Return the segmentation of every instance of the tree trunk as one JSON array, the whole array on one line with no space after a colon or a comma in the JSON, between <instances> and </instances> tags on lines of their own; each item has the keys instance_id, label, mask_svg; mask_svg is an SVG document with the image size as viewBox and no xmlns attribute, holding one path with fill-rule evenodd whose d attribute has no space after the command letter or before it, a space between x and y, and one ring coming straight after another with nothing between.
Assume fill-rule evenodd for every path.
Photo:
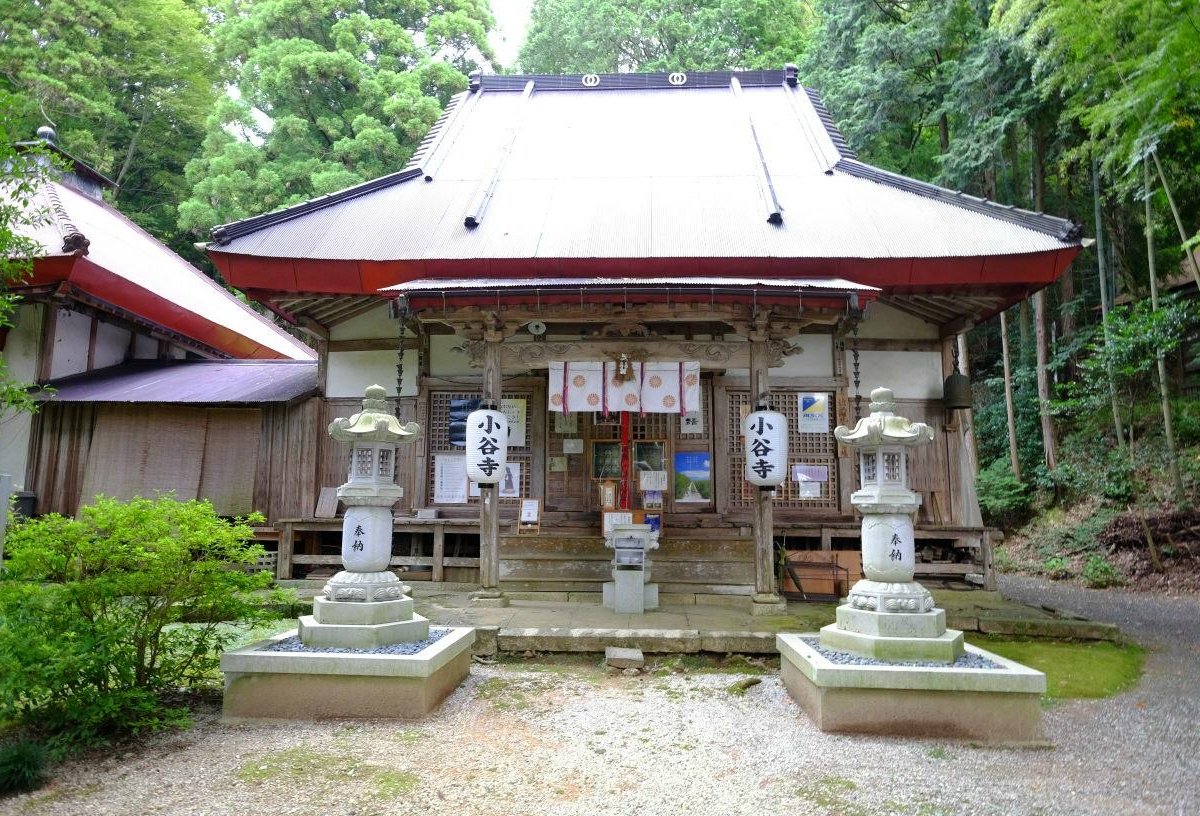
<instances>
[{"instance_id":1,"label":"tree trunk","mask_svg":"<svg viewBox=\"0 0 1200 816\"><path fill-rule=\"evenodd\" d=\"M1195 251L1185 247L1189 239L1187 235L1160 161L1156 150L1151 153L1154 160L1158 176L1165 192L1184 250L1189 266L1198 289L1200 289L1200 264L1197 260Z\"/></svg>"},{"instance_id":2,"label":"tree trunk","mask_svg":"<svg viewBox=\"0 0 1200 816\"><path fill-rule=\"evenodd\" d=\"M1110 327L1107 320L1111 297L1108 288L1107 260L1101 211L1099 183L1098 162L1093 158L1092 165L1093 206L1096 235L1096 248L1101 299L1101 307L1106 351L1110 343ZM1125 444L1122 419L1116 390L1111 371L1111 365L1106 365L1106 376L1118 449L1124 450Z\"/></svg>"},{"instance_id":3,"label":"tree trunk","mask_svg":"<svg viewBox=\"0 0 1200 816\"><path fill-rule=\"evenodd\" d=\"M1016 126L1015 125L1008 130L1006 137L1006 148L1010 165L1011 197L1012 204L1019 206L1022 201L1019 145Z\"/></svg>"},{"instance_id":4,"label":"tree trunk","mask_svg":"<svg viewBox=\"0 0 1200 816\"><path fill-rule=\"evenodd\" d=\"M122 165L115 180L117 189L119 191L128 172L132 165L140 137L148 120L150 108L149 105L144 103L143 112L140 122L131 139Z\"/></svg>"},{"instance_id":5,"label":"tree trunk","mask_svg":"<svg viewBox=\"0 0 1200 816\"><path fill-rule=\"evenodd\" d=\"M950 145L950 138L947 114L943 113L938 117L938 128L940 153L944 154L948 153Z\"/></svg>"},{"instance_id":6,"label":"tree trunk","mask_svg":"<svg viewBox=\"0 0 1200 816\"><path fill-rule=\"evenodd\" d=\"M1008 435L1008 443L1012 471L1016 479L1021 480L1021 472L1016 439L1015 411L1014 406L1007 320L1006 312L1000 312L1001 330L1002 355L1004 374L1004 385Z\"/></svg>"},{"instance_id":7,"label":"tree trunk","mask_svg":"<svg viewBox=\"0 0 1200 816\"><path fill-rule=\"evenodd\" d=\"M1050 414L1050 391L1048 366L1049 348L1047 333L1047 325L1045 297L1045 290L1040 290L1033 295L1036 330L1037 384L1041 430L1045 460L1048 469L1054 470L1057 465L1057 456L1055 432Z\"/></svg>"},{"instance_id":8,"label":"tree trunk","mask_svg":"<svg viewBox=\"0 0 1200 816\"><path fill-rule=\"evenodd\" d=\"M1172 482L1176 503L1182 503L1184 498L1184 490L1178 462L1178 457L1173 430L1172 413L1164 354L1161 350L1156 350L1156 363L1164 428L1164 434L1168 451L1168 468ZM1159 302L1153 234L1153 219L1151 197L1151 179L1149 163L1144 159L1145 227L1148 257L1148 267L1152 304L1152 309L1158 310Z\"/></svg>"},{"instance_id":9,"label":"tree trunk","mask_svg":"<svg viewBox=\"0 0 1200 816\"><path fill-rule=\"evenodd\" d=\"M1019 338L1020 342L1019 357L1020 366L1029 367L1035 358L1035 352L1033 340L1033 323L1029 299L1025 299L1020 303L1019 320Z\"/></svg>"},{"instance_id":10,"label":"tree trunk","mask_svg":"<svg viewBox=\"0 0 1200 816\"><path fill-rule=\"evenodd\" d=\"M1035 126L1031 131L1032 153L1031 169L1034 204L1034 209L1040 213L1043 209L1045 186L1045 135Z\"/></svg>"}]
</instances>

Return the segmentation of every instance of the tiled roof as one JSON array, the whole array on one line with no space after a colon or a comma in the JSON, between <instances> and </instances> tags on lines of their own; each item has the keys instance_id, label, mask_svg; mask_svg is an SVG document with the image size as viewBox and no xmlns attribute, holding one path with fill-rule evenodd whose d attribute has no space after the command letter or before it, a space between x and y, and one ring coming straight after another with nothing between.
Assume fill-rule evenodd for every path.
<instances>
[{"instance_id":1,"label":"tiled roof","mask_svg":"<svg viewBox=\"0 0 1200 816\"><path fill-rule=\"evenodd\" d=\"M190 360L186 361L154 361L129 363L52 382L44 400L66 402L165 403L202 404L288 402L297 398L318 393L317 363L313 361L285 360Z\"/></svg>"}]
</instances>

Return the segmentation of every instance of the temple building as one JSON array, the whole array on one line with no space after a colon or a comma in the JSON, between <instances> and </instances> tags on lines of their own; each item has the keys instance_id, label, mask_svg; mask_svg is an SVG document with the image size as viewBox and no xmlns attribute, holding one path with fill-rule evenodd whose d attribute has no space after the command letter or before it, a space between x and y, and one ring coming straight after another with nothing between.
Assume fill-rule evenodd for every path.
<instances>
[{"instance_id":1,"label":"temple building","mask_svg":"<svg viewBox=\"0 0 1200 816\"><path fill-rule=\"evenodd\" d=\"M365 385L385 385L403 420L419 422L422 438L398 453L394 563L420 578L489 583L513 597L597 597L612 565L602 537L608 512L655 526L662 540L653 565L665 600L738 596L770 604L783 551L799 564L828 565L787 588L805 594L838 594L839 551L858 551L858 524L848 498L857 487L858 467L832 431L866 413L871 389L889 386L903 415L936 428L936 440L910 455L908 479L920 497L917 576L988 579L990 534L981 524L975 493L970 411L944 404L944 381L967 366L961 333L1058 278L1084 245L1078 224L1005 206L887 172L857 160L814 91L801 87L791 66L774 71L552 76L473 76L469 90L454 98L406 168L391 175L291 207L216 228L206 251L227 280L318 341L320 403L314 425L357 411ZM271 514L281 534L281 576L335 565L337 523L325 495L344 480L344 460L326 445L291 475L294 515ZM512 424L506 470L498 488L500 540L480 546L480 491L465 478L464 421L481 400L496 401ZM741 420L763 399L788 418L789 478L768 497L746 481Z\"/></svg>"},{"instance_id":2,"label":"temple building","mask_svg":"<svg viewBox=\"0 0 1200 816\"><path fill-rule=\"evenodd\" d=\"M37 161L58 157L26 204L31 218L17 230L42 248L27 276L7 289L21 297L10 326L0 327L0 351L13 378L42 386L38 412L0 411L0 470L16 485L21 512L74 514L99 493L120 499L171 491L181 498L208 498L225 515L253 510L255 479L265 485L268 471L257 466L257 442L264 424L264 404L282 405L317 392L314 351L169 249L103 199L114 183L58 146L51 128L42 128L37 141L18 144L19 151L38 147Z\"/></svg>"}]
</instances>

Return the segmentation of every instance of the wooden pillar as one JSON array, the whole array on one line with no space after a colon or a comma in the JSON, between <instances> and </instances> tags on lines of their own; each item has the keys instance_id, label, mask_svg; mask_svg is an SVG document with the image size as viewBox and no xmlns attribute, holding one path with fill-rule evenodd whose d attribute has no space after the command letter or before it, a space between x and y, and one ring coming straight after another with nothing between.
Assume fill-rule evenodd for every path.
<instances>
[{"instance_id":1,"label":"wooden pillar","mask_svg":"<svg viewBox=\"0 0 1200 816\"><path fill-rule=\"evenodd\" d=\"M280 522L280 536L278 548L277 571L277 579L283 580L292 579L292 558L294 550L294 529L291 522Z\"/></svg>"},{"instance_id":2,"label":"wooden pillar","mask_svg":"<svg viewBox=\"0 0 1200 816\"><path fill-rule=\"evenodd\" d=\"M776 614L786 610L786 603L777 593L776 589L773 541L773 489L761 488L757 491L753 523L755 546L755 592L751 609L753 615ZM770 352L766 340L752 337L750 341L750 367L749 372L751 405L755 407L769 395L768 371L770 363Z\"/></svg>"},{"instance_id":3,"label":"wooden pillar","mask_svg":"<svg viewBox=\"0 0 1200 816\"><path fill-rule=\"evenodd\" d=\"M433 545L431 575L432 582L444 582L445 528L443 524L435 523L433 537Z\"/></svg>"},{"instance_id":4,"label":"wooden pillar","mask_svg":"<svg viewBox=\"0 0 1200 816\"><path fill-rule=\"evenodd\" d=\"M473 603L478 606L507 606L508 600L499 589L499 528L498 485L481 485L480 538L480 551L479 568L481 589L474 596ZM489 336L485 337L483 364L483 399L498 407L501 403L502 387L500 352L500 337L489 331Z\"/></svg>"}]
</instances>

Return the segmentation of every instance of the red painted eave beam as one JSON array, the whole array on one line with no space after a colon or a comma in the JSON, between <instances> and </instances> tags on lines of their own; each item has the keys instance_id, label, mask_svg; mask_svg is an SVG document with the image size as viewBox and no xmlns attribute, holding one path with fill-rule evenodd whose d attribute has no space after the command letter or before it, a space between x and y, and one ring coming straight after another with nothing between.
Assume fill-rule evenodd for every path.
<instances>
[{"instance_id":1,"label":"red painted eave beam","mask_svg":"<svg viewBox=\"0 0 1200 816\"><path fill-rule=\"evenodd\" d=\"M22 285L33 286L63 281L96 301L116 307L148 322L240 359L285 359L285 355L195 313L186 307L148 291L128 280L81 256L56 256L35 261L33 275Z\"/></svg>"},{"instance_id":2,"label":"red painted eave beam","mask_svg":"<svg viewBox=\"0 0 1200 816\"><path fill-rule=\"evenodd\" d=\"M228 283L245 290L338 295L375 294L384 287L419 279L512 279L622 277L703 277L838 278L882 288L884 294L990 289L999 286L1040 288L1056 280L1079 252L1079 246L1055 251L1017 255L916 259L653 258L649 259L459 259L404 261L321 260L259 257L210 251L210 256Z\"/></svg>"}]
</instances>

